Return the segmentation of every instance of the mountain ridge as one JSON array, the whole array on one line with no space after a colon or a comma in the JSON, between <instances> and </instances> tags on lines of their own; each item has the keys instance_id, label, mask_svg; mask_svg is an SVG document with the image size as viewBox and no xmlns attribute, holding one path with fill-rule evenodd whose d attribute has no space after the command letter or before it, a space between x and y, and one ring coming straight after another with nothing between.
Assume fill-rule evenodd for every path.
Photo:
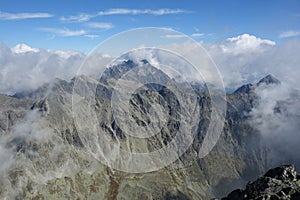
<instances>
[{"instance_id":1,"label":"mountain ridge","mask_svg":"<svg viewBox=\"0 0 300 200\"><path fill-rule=\"evenodd\" d=\"M31 95L25 94L22 98L4 97L11 98L23 107L20 111L14 104L8 106L0 119L0 128L4 129L1 136L5 135L9 136L15 164L25 167L18 168L17 165L7 169L10 176L8 184L0 186L0 197L8 196L7 191L19 191L14 198L28 199L37 198L59 198L63 196L67 198L100 199L114 198L129 199L168 199L172 198L201 199L208 199L223 196L238 185L262 173L267 167L271 165L266 157L267 150L260 142L260 135L246 122L247 114L254 105L255 94L248 92L228 94L227 101L228 109L223 132L217 144L206 158L200 159L197 155L209 123L211 102L207 92L199 90L197 94L200 121L193 144L176 162L157 171L143 174L133 174L114 170L104 165L87 154L74 121L72 111L72 96L74 81L69 82L59 80L54 84L49 84L52 88ZM168 125L156 136L144 141L135 140L124 134L113 118L109 98L112 87L102 82L83 78L80 83L85 87L99 87L95 100L95 109L99 122L100 130L113 141L118 142L125 148L129 142L132 149L151 151L158 149L169 142L174 136L179 127L177 115L179 105L174 103L171 120ZM168 102L174 102L173 98L167 90L162 88L162 93L146 87L144 92L134 95L131 104L135 118L140 124L147 124L147 111L148 101L168 105ZM10 124L8 128L1 124L6 124L8 118ZM10 113L15 113L14 117L6 118ZM31 137L24 139L24 133ZM41 133L47 133L45 137L41 137ZM42 176L43 184L38 183ZM81 100L88 102L88 98ZM30 124L29 128L23 124ZM42 94L48 94L44 98ZM18 187L22 182L22 188ZM85 123L89 123L87 119Z\"/></svg>"}]
</instances>

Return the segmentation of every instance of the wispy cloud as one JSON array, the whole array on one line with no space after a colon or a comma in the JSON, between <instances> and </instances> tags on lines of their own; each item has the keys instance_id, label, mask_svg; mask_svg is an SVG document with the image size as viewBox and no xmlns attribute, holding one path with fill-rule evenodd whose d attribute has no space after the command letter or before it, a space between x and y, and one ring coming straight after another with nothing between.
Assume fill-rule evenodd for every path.
<instances>
[{"instance_id":1,"label":"wispy cloud","mask_svg":"<svg viewBox=\"0 0 300 200\"><path fill-rule=\"evenodd\" d=\"M79 36L87 34L88 33L84 30L83 29L79 30L72 30L68 29L64 28L66 29L49 28L41 28L38 30L45 32L53 33L54 34L65 37L75 36Z\"/></svg>"},{"instance_id":2,"label":"wispy cloud","mask_svg":"<svg viewBox=\"0 0 300 200\"><path fill-rule=\"evenodd\" d=\"M100 35L88 34L87 35L83 35L86 37L92 39L98 38L99 36Z\"/></svg>"},{"instance_id":3,"label":"wispy cloud","mask_svg":"<svg viewBox=\"0 0 300 200\"><path fill-rule=\"evenodd\" d=\"M98 16L111 15L125 15L123 14L136 15L144 14L153 15L162 15L177 14L188 13L190 12L185 10L179 9L166 9L168 8L162 9L153 10L151 9L130 9L119 8L115 9L111 9L104 11L102 11L98 12Z\"/></svg>"},{"instance_id":4,"label":"wispy cloud","mask_svg":"<svg viewBox=\"0 0 300 200\"><path fill-rule=\"evenodd\" d=\"M54 15L47 13L38 13L40 12L36 13L14 13L0 12L0 19L3 20L22 20L26 19L43 18L49 18L54 16Z\"/></svg>"},{"instance_id":5,"label":"wispy cloud","mask_svg":"<svg viewBox=\"0 0 300 200\"><path fill-rule=\"evenodd\" d=\"M162 37L167 38L183 38L187 37L187 36L179 34L168 34Z\"/></svg>"},{"instance_id":6,"label":"wispy cloud","mask_svg":"<svg viewBox=\"0 0 300 200\"><path fill-rule=\"evenodd\" d=\"M194 37L201 37L205 35L204 33L195 33L190 36Z\"/></svg>"},{"instance_id":7,"label":"wispy cloud","mask_svg":"<svg viewBox=\"0 0 300 200\"><path fill-rule=\"evenodd\" d=\"M101 16L114 15L156 15L160 16L163 15L180 14L187 13L191 13L191 11L184 10L180 9L168 9L168 8L152 10L154 9L132 9L120 8L116 8L114 9L110 9L102 11L97 12L99 13L94 14L80 13L82 14L71 16L64 16L60 18L61 21L66 22L84 22L88 21L93 18Z\"/></svg>"},{"instance_id":8,"label":"wispy cloud","mask_svg":"<svg viewBox=\"0 0 300 200\"><path fill-rule=\"evenodd\" d=\"M64 16L60 18L61 21L66 22L84 22L88 21L93 17L95 17L95 15L91 15L83 13L81 14L80 14L76 16L70 16L64 17Z\"/></svg>"},{"instance_id":9,"label":"wispy cloud","mask_svg":"<svg viewBox=\"0 0 300 200\"><path fill-rule=\"evenodd\" d=\"M91 28L99 29L103 29L107 30L112 28L114 27L113 24L109 23L95 22L89 22L91 23L87 23L86 25Z\"/></svg>"},{"instance_id":10,"label":"wispy cloud","mask_svg":"<svg viewBox=\"0 0 300 200\"><path fill-rule=\"evenodd\" d=\"M300 36L300 30L294 31L296 30L290 30L292 31L287 31L280 34L279 36L280 38L284 38L293 37Z\"/></svg>"}]
</instances>

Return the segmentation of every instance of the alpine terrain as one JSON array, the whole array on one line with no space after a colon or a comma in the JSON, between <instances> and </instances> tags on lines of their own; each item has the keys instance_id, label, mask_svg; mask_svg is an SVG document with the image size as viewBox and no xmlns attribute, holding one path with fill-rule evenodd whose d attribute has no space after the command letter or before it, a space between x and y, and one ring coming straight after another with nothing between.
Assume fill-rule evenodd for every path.
<instances>
[{"instance_id":1,"label":"alpine terrain","mask_svg":"<svg viewBox=\"0 0 300 200\"><path fill-rule=\"evenodd\" d=\"M270 74L256 83L244 85L226 96L222 101L226 101L227 108L223 131L217 143L209 154L203 158L199 158L199 151L209 124L211 109L211 93L206 86L199 83L189 83L193 88L193 92L188 89L183 93L174 94L167 86L156 84L147 84L135 91L129 102L131 115L140 126L145 126L151 122L148 113L151 108L151 104L156 103L162 106L168 115L167 121L158 134L145 139L135 138L129 135L120 127L114 118L110 100L117 80L124 74L138 66L135 62L128 60L107 69L99 81L87 76L78 76L69 81L57 79L35 90L20 92L10 96L0 94L0 158L2 158L0 168L0 199L106 199L110 200L119 199L211 199L225 197L234 189L241 188L250 180L256 179L271 167L289 161L284 157L275 160L270 146L251 122L251 111L258 105L259 97L256 92L258 88L271 86L276 88L282 83ZM91 123L88 115L82 123L89 127L97 126L100 131L112 143L118 144L121 150L129 148L136 152L152 152L170 143L181 127L189 123L189 117L182 118L183 111L186 117L191 115L192 111L182 110L176 95L180 95L188 103L196 103L195 111L199 119L199 123L190 129L195 133L192 145L175 162L160 169L144 173L132 173L116 170L104 161L95 158L97 144L101 144L101 140L86 139L76 125L72 108L74 101L74 92L79 96L74 103L88 104L93 97L94 103L91 108L95 113L96 124ZM294 195L299 194L298 176L291 166L284 166L270 171L263 177L254 182L248 183L246 190L238 190L223 199L243 199L245 195L251 196L284 195L279 191L284 190L284 194ZM175 82L169 76L151 66L145 59L142 64L154 75L148 77L141 73L136 73L131 76L153 81ZM285 102L279 102L274 112L283 112L286 106ZM86 88L96 88L94 97L85 96ZM26 46L18 46L16 52L26 51ZM282 187L272 186L284 182ZM184 88L187 83L177 83ZM74 91L74 84L78 84L82 87L76 87ZM194 98L190 98L191 93L195 94ZM83 111L90 108L80 107ZM267 188L272 188L270 192L266 192Z\"/></svg>"}]
</instances>

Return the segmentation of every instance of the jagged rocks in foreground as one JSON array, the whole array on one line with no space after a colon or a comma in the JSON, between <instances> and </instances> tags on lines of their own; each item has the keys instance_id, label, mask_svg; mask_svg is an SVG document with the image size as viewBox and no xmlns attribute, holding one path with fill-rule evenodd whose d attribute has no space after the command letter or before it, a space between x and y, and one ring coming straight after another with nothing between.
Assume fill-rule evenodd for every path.
<instances>
[{"instance_id":1,"label":"jagged rocks in foreground","mask_svg":"<svg viewBox=\"0 0 300 200\"><path fill-rule=\"evenodd\" d=\"M300 200L300 176L296 172L293 165L282 165L282 166L271 169L262 177L258 178L256 181L247 183L245 190L239 189L233 191L226 197L221 199L224 200L282 200Z\"/></svg>"}]
</instances>

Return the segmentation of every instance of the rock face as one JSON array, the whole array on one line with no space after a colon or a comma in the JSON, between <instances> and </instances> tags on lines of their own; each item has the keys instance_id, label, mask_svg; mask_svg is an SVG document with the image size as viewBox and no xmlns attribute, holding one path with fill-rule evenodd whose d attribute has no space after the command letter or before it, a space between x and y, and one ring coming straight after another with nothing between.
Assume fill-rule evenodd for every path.
<instances>
[{"instance_id":1,"label":"rock face","mask_svg":"<svg viewBox=\"0 0 300 200\"><path fill-rule=\"evenodd\" d=\"M261 199L268 200L279 200L283 199L288 200L300 200L300 176L296 172L293 165L282 165L282 166L271 169L263 176L257 179L256 181L247 183L245 190L239 189L233 191L226 197L221 200L263 200Z\"/></svg>"},{"instance_id":2,"label":"rock face","mask_svg":"<svg viewBox=\"0 0 300 200\"><path fill-rule=\"evenodd\" d=\"M191 146L176 162L157 171L146 173L128 173L114 170L95 159L88 152L76 128L72 111L72 96L74 81L55 80L55 82L44 86L35 91L28 93L20 93L13 96L0 95L0 160L4 159L7 164L0 167L0 199L146 199L209 199L223 196L233 189L265 171L270 165L268 158L268 151L260 141L260 135L247 123L248 113L256 103L255 87L251 85L245 86L233 93L226 96L227 110L224 130L218 142L210 154L202 159L198 157L199 149L209 123L211 102L210 97L204 86L197 86L197 104L199 111L200 122L197 128L197 133ZM122 147L129 147L137 151L150 152L158 149L170 142L178 130L179 126L179 104L174 99L174 95L167 88L155 85L148 85L132 96L130 103L131 109L137 123L143 126L149 122L147 113L150 108L150 103L158 103L168 109L171 116L169 122L156 136L144 141L135 140L125 134L117 125L113 116L110 101L113 86L121 75L134 68L136 64L131 61L127 61L108 70L100 80L82 76L77 78L83 86L76 89L84 94L86 87L96 87L95 103L94 108L101 132ZM168 81L169 77L159 72L153 76L142 77L150 81L157 79ZM84 98L81 100L88 103L90 99ZM149 62L143 61L146 66ZM83 122L88 124L88 120Z\"/></svg>"}]
</instances>

